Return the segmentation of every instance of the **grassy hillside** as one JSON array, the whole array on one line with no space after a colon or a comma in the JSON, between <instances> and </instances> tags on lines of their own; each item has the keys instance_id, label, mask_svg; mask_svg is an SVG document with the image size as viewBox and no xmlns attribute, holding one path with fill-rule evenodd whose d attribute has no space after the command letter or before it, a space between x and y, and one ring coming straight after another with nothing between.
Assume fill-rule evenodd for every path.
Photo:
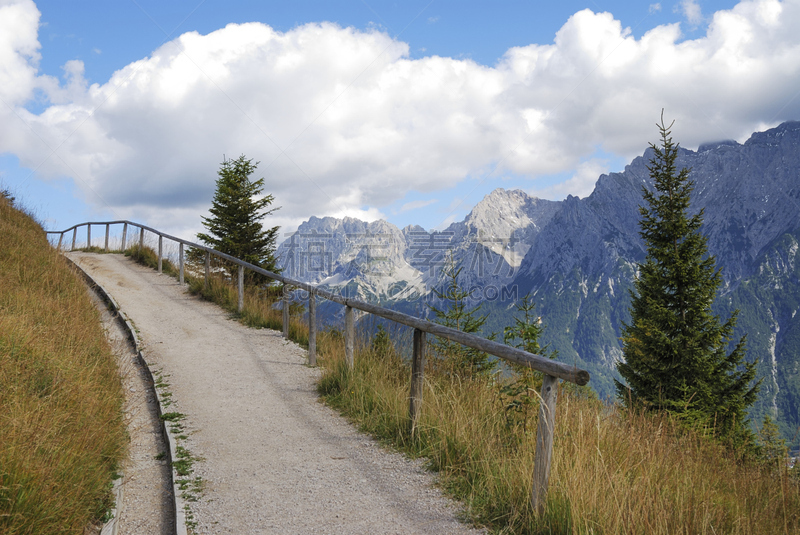
<instances>
[{"instance_id":1,"label":"grassy hillside","mask_svg":"<svg viewBox=\"0 0 800 535\"><path fill-rule=\"evenodd\" d=\"M122 391L114 357L104 336L97 311L90 300L84 284L46 240L43 230L33 219L14 207L0 194L0 534L81 534L86 526L101 519L111 504L110 487L115 471L125 452L127 438L122 418Z\"/></svg>"}]
</instances>

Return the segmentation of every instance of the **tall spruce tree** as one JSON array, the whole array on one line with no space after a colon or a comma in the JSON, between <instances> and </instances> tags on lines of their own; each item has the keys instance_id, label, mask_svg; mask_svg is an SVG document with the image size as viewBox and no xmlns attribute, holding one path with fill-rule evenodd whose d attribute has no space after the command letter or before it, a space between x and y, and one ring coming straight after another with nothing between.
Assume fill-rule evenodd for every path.
<instances>
[{"instance_id":1,"label":"tall spruce tree","mask_svg":"<svg viewBox=\"0 0 800 535\"><path fill-rule=\"evenodd\" d=\"M640 234L647 246L646 261L638 266L640 273L632 291L631 322L623 325L622 340L624 360L616 366L628 385L616 382L618 396L624 404L673 412L691 423L712 427L717 436L737 445L751 436L747 426L746 409L755 401L760 382L753 384L756 363L745 363L745 339L744 335L728 353L738 310L724 324L712 311L711 307L722 279L713 257L708 256L706 238L700 232L704 211L689 217L690 195L695 184L688 178L690 169L676 170L679 145L672 143L670 126L665 126L662 114L659 130L661 137L661 146L650 144L655 154L648 167L656 191L642 191L648 207L640 207Z\"/></svg>"},{"instance_id":2,"label":"tall spruce tree","mask_svg":"<svg viewBox=\"0 0 800 535\"><path fill-rule=\"evenodd\" d=\"M210 210L211 217L202 217L202 223L209 233L198 233L197 238L212 248L250 263L272 272L278 272L274 252L279 226L264 229L260 220L280 208L267 209L275 199L272 195L260 196L264 186L264 179L251 180L250 176L255 172L258 164L242 155L235 160L224 159L219 169L215 195ZM260 281L262 277L258 277L252 272L248 272L248 282ZM226 266L233 277L235 266Z\"/></svg>"}]
</instances>

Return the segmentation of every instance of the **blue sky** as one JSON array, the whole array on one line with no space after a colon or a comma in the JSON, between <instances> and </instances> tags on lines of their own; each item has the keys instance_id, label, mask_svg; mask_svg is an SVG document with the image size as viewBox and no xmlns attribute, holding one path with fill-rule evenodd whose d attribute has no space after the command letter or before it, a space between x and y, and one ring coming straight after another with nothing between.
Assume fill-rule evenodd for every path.
<instances>
[{"instance_id":1,"label":"blue sky","mask_svg":"<svg viewBox=\"0 0 800 535\"><path fill-rule=\"evenodd\" d=\"M122 218L137 220L189 238L200 229L200 217L211 203L216 170L223 156L247 155L261 162L258 172L281 208L272 221L289 231L313 215L384 218L401 227L414 223L432 229L463 218L474 204L496 187L519 188L541 197L587 196L600 173L619 171L657 135L654 125L663 106L676 121L675 138L688 148L716 139L745 139L752 132L800 116L800 39L794 29L800 22L799 0L640 2L607 1L521 2L391 2L123 1L119 2L0 0L0 79L7 87L0 90L0 185L10 189L53 230L89 219Z\"/></svg>"},{"instance_id":2,"label":"blue sky","mask_svg":"<svg viewBox=\"0 0 800 535\"><path fill-rule=\"evenodd\" d=\"M587 8L597 12L609 11L638 37L656 25L684 21L686 16L666 3L657 11L652 10L647 2L617 1L568 1L558 2L524 1L506 2L432 1L300 1L292 2L181 0L167 2L142 0L116 2L80 0L76 2L50 0L35 2L42 14L40 36L42 47L41 71L54 75L60 75L62 65L73 58L84 61L89 82L104 83L115 70L131 62L145 57L166 40L192 30L207 34L229 23L262 22L280 31L287 31L303 23L327 21L362 29L376 27L409 44L411 57L435 55L457 58L470 58L485 65L493 65L509 48L534 43L546 44L552 42L556 32L572 14ZM729 0L699 3L703 10L710 12L733 7L736 2ZM684 28L690 36L702 32L706 24Z\"/></svg>"}]
</instances>

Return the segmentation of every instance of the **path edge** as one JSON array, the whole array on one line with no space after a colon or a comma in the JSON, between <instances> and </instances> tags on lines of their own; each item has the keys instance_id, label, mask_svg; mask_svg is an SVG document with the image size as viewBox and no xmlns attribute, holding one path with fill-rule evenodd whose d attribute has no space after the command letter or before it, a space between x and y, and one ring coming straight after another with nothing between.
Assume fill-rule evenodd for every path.
<instances>
[{"instance_id":1,"label":"path edge","mask_svg":"<svg viewBox=\"0 0 800 535\"><path fill-rule=\"evenodd\" d=\"M76 270L103 301L107 304L115 319L126 334L132 346L139 364L146 373L147 379L152 387L156 397L156 409L159 419L162 434L168 447L169 476L173 499L175 535L188 535L184 508L185 504L180 491L175 482L173 462L177 455L176 446L176 440L166 423L161 417L164 412L164 401L159 391L155 386L154 376L142 353L139 341L133 326L127 318L123 317L121 308L106 289L92 278L81 266L66 255L62 255ZM113 510L114 517L104 525L101 531L101 535L117 535L118 531L116 512L122 499L122 486L115 483L114 491L116 504Z\"/></svg>"}]
</instances>

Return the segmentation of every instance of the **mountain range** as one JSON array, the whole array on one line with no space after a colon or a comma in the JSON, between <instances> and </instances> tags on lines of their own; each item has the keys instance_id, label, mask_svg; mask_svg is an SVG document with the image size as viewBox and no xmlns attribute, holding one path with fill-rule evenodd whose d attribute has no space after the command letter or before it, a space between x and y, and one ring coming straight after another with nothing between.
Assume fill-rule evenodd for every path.
<instances>
[{"instance_id":1,"label":"mountain range","mask_svg":"<svg viewBox=\"0 0 800 535\"><path fill-rule=\"evenodd\" d=\"M619 172L601 175L587 198L569 196L562 201L541 200L518 190L497 189L485 197L465 218L442 231L428 231L416 225L401 229L383 220L368 223L352 218L311 218L277 249L286 275L353 296L424 316L430 315L430 304L437 304L431 288L441 288L443 269L449 261L461 267L459 285L472 291L470 301L488 315L484 333L499 332L513 321L516 303L530 293L545 327L542 341L558 352L558 359L588 369L592 374L591 384L602 398L614 395L615 364L623 357L619 340L621 324L629 319L630 290L646 251L638 230L643 188L653 189L647 166L654 154L650 148ZM703 232L724 279L713 309L723 320L739 309L735 340L747 333L749 360L757 360L762 385L758 401L750 413L756 423L768 412L778 421L783 434L796 446L800 427L800 331L800 265L796 262L800 235L800 122L787 122L766 131L755 133L745 142L727 141L703 144L695 151L679 148L678 168L689 168L693 185L691 213L703 210Z\"/></svg>"}]
</instances>

